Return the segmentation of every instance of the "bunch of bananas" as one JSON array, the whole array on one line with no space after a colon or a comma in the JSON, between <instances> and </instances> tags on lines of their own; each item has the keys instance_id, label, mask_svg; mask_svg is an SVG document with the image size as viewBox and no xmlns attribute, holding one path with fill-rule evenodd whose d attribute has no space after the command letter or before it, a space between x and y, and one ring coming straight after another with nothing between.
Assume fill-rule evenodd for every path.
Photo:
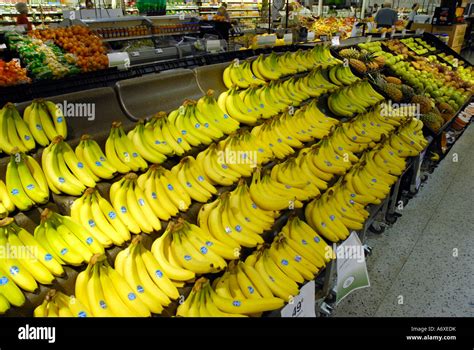
<instances>
[{"instance_id":1,"label":"bunch of bananas","mask_svg":"<svg viewBox=\"0 0 474 350\"><path fill-rule=\"evenodd\" d=\"M144 120L140 120L135 126L127 135L130 140L136 148L140 156L150 163L159 164L163 163L167 159L167 155L172 154L172 149L165 144L163 146L160 141L160 143L156 145L156 141L153 128L149 122L146 127ZM166 147L166 151L162 149Z\"/></svg>"},{"instance_id":2,"label":"bunch of bananas","mask_svg":"<svg viewBox=\"0 0 474 350\"><path fill-rule=\"evenodd\" d=\"M260 235L269 227L274 218L263 210L256 208L260 215L260 217L256 215L249 210L251 201L248 193L239 186L239 189L232 192L225 192L220 195L218 199L201 207L198 216L198 223L201 228L217 240L230 247L235 249L241 246L248 247L255 247L259 244L263 243L263 239Z\"/></svg>"},{"instance_id":3,"label":"bunch of bananas","mask_svg":"<svg viewBox=\"0 0 474 350\"><path fill-rule=\"evenodd\" d=\"M149 293L145 297L143 288L135 290L118 271L111 267L107 261L105 255L94 255L85 270L79 273L76 279L75 290L76 297L90 312L93 317L147 317L151 316L151 311L145 301ZM162 309L161 305L157 304L153 309L161 313ZM137 269L133 265L133 271L134 277L138 275ZM146 270L139 272L147 274Z\"/></svg>"},{"instance_id":4,"label":"bunch of bananas","mask_svg":"<svg viewBox=\"0 0 474 350\"><path fill-rule=\"evenodd\" d=\"M88 317L92 316L87 307L79 300L73 296L68 296L61 292L53 289L49 290L43 302L39 306L35 308L34 313L34 317Z\"/></svg>"},{"instance_id":5,"label":"bunch of bananas","mask_svg":"<svg viewBox=\"0 0 474 350\"><path fill-rule=\"evenodd\" d=\"M42 146L46 146L57 136L62 136L65 140L67 137L67 127L65 118L64 118L62 110L53 102L40 99L34 101L24 110L23 118L36 142Z\"/></svg>"},{"instance_id":6,"label":"bunch of bananas","mask_svg":"<svg viewBox=\"0 0 474 350\"><path fill-rule=\"evenodd\" d=\"M298 158L292 157L279 164L275 165L271 170L271 178L276 181L286 186L289 186L303 190L306 194L305 200L318 196L321 192L327 188L327 183L316 176L311 170L306 162L311 160L302 159L303 157Z\"/></svg>"},{"instance_id":7,"label":"bunch of bananas","mask_svg":"<svg viewBox=\"0 0 474 350\"><path fill-rule=\"evenodd\" d=\"M16 208L14 203L9 196L7 188L5 184L1 179L0 182L0 217L4 217L15 210L15 208Z\"/></svg>"},{"instance_id":8,"label":"bunch of bananas","mask_svg":"<svg viewBox=\"0 0 474 350\"><path fill-rule=\"evenodd\" d=\"M22 152L27 152L35 149L35 141L27 125L20 115L18 111L13 103L7 103L0 111L0 147L2 151L8 154L14 154L18 148Z\"/></svg>"},{"instance_id":9,"label":"bunch of bananas","mask_svg":"<svg viewBox=\"0 0 474 350\"><path fill-rule=\"evenodd\" d=\"M301 208L303 205L299 199L306 199L308 194L303 191L302 189L283 184L273 179L266 171L262 171L260 168L256 168L253 174L251 184L249 190L252 200L261 208L268 211L276 211L286 209L290 209Z\"/></svg>"},{"instance_id":10,"label":"bunch of bananas","mask_svg":"<svg viewBox=\"0 0 474 350\"><path fill-rule=\"evenodd\" d=\"M80 142L75 149L75 153L77 157L97 178L106 179L111 179L114 177L117 170L105 156L103 152L100 147L96 141L92 139L90 135L82 135Z\"/></svg>"},{"instance_id":11,"label":"bunch of bananas","mask_svg":"<svg viewBox=\"0 0 474 350\"><path fill-rule=\"evenodd\" d=\"M113 184L110 189L110 200L115 210L115 212L121 220L127 227L130 232L137 234L141 232L149 233L161 230L161 223L159 219L155 214L149 200L145 195L142 189L138 183L138 176L134 173L129 173L120 180L114 183Z\"/></svg>"},{"instance_id":12,"label":"bunch of bananas","mask_svg":"<svg viewBox=\"0 0 474 350\"><path fill-rule=\"evenodd\" d=\"M193 200L204 203L208 201L212 196L217 193L217 189L206 179L205 173L200 163L195 160L192 156L188 156L181 159L179 163L171 169L171 173L175 176L181 185Z\"/></svg>"},{"instance_id":13,"label":"bunch of bananas","mask_svg":"<svg viewBox=\"0 0 474 350\"><path fill-rule=\"evenodd\" d=\"M327 76L327 69L318 68L311 71L306 75L306 81L308 86L312 89L316 91L318 96L324 93L335 91L339 86L331 82Z\"/></svg>"},{"instance_id":14,"label":"bunch of bananas","mask_svg":"<svg viewBox=\"0 0 474 350\"><path fill-rule=\"evenodd\" d=\"M7 283L9 277L12 283L25 290L33 293L38 287L37 282L47 285L51 285L56 276L62 276L64 271L60 263L42 243L25 230L17 225L13 218L8 217L0 220L0 247L2 247L4 254L0 262L0 266L4 272L7 272ZM15 306L21 299L13 287L10 294L3 295Z\"/></svg>"},{"instance_id":15,"label":"bunch of bananas","mask_svg":"<svg viewBox=\"0 0 474 350\"><path fill-rule=\"evenodd\" d=\"M41 215L41 223L36 228L34 234L35 239L50 253L50 257L52 257L62 264L66 264L78 266L85 262L89 262L93 254L104 254L104 247L93 237L77 222L70 217L61 215L46 208Z\"/></svg>"},{"instance_id":16,"label":"bunch of bananas","mask_svg":"<svg viewBox=\"0 0 474 350\"><path fill-rule=\"evenodd\" d=\"M204 172L205 177L213 184L229 186L237 182L240 177L245 176L250 176L253 170L256 166L267 162L271 159L272 155L271 151L267 150L263 147L263 143L246 129L242 129L216 144L211 144L208 148L197 155L196 161Z\"/></svg>"},{"instance_id":17,"label":"bunch of bananas","mask_svg":"<svg viewBox=\"0 0 474 350\"><path fill-rule=\"evenodd\" d=\"M213 141L221 138L225 134L222 130L216 127L217 124L210 118L201 112L199 108L197 108L197 102L192 100L185 100L183 104L177 109L171 112L168 116L170 123L174 125L181 135L182 138L191 146L196 147L202 145L209 145Z\"/></svg>"},{"instance_id":18,"label":"bunch of bananas","mask_svg":"<svg viewBox=\"0 0 474 350\"><path fill-rule=\"evenodd\" d=\"M49 190L47 181L40 166L34 158L23 153L17 153L10 156L10 160L7 166L6 177L6 187L11 200L16 207L21 210L27 210L36 204L45 204L49 199ZM15 151L19 151L16 147Z\"/></svg>"},{"instance_id":19,"label":"bunch of bananas","mask_svg":"<svg viewBox=\"0 0 474 350\"><path fill-rule=\"evenodd\" d=\"M403 122L400 126L395 132L390 135L389 142L391 147L396 150L398 155L404 158L418 155L428 144L427 140L424 137L422 131L423 123L420 119L412 118L407 121Z\"/></svg>"},{"instance_id":20,"label":"bunch of bananas","mask_svg":"<svg viewBox=\"0 0 474 350\"><path fill-rule=\"evenodd\" d=\"M43 150L42 157L42 167L48 184L51 191L57 194L63 193L74 196L78 196L82 194L87 187L96 187L96 182L100 179L81 161L80 161L69 144L65 142L62 136L57 136L50 145Z\"/></svg>"},{"instance_id":21,"label":"bunch of bananas","mask_svg":"<svg viewBox=\"0 0 474 350\"><path fill-rule=\"evenodd\" d=\"M368 108L384 100L384 97L374 90L370 83L366 79L348 86L346 86L331 94L328 99L328 107L337 116L350 118L356 114L365 113Z\"/></svg>"},{"instance_id":22,"label":"bunch of bananas","mask_svg":"<svg viewBox=\"0 0 474 350\"><path fill-rule=\"evenodd\" d=\"M1 266L5 264L0 263L0 279L2 282L0 285L0 314L4 314L10 309L11 305L19 307L23 306L26 300L24 295L20 289L9 277L9 273Z\"/></svg>"},{"instance_id":23,"label":"bunch of bananas","mask_svg":"<svg viewBox=\"0 0 474 350\"><path fill-rule=\"evenodd\" d=\"M242 61L242 62L237 59L235 59L231 64L224 69L223 75L223 79L225 86L229 89L234 86L244 89L248 88L251 85L260 85L265 84L265 81L256 77L253 73L250 63L247 61Z\"/></svg>"},{"instance_id":24,"label":"bunch of bananas","mask_svg":"<svg viewBox=\"0 0 474 350\"><path fill-rule=\"evenodd\" d=\"M263 297L255 299L240 297L232 297L225 292L222 288L213 288L208 279L201 277L195 284L187 299L178 307L177 316L188 317L241 317L251 315L259 314L265 311L269 311L278 309L282 307L284 303L282 299L273 297Z\"/></svg>"},{"instance_id":25,"label":"bunch of bananas","mask_svg":"<svg viewBox=\"0 0 474 350\"><path fill-rule=\"evenodd\" d=\"M131 238L130 232L110 203L106 199L102 197L98 190L88 188L81 197L74 201L70 208L71 218L82 225L89 233L91 237L100 243L103 247L109 247L113 244L120 246Z\"/></svg>"},{"instance_id":26,"label":"bunch of bananas","mask_svg":"<svg viewBox=\"0 0 474 350\"><path fill-rule=\"evenodd\" d=\"M164 168L155 165L151 165L147 172L139 176L137 183L156 216L160 219L166 221L177 214L180 211L186 211L191 203L191 198L187 190L183 187L187 187L186 180L181 186L181 182L177 179L176 174ZM191 186L195 182L194 179L198 177L197 181L208 184L206 180L201 181L201 176L199 175L190 182ZM195 188L194 194L204 195ZM188 170L185 177L192 177ZM194 171L198 169L193 166ZM118 185L113 185L113 187Z\"/></svg>"},{"instance_id":27,"label":"bunch of bananas","mask_svg":"<svg viewBox=\"0 0 474 350\"><path fill-rule=\"evenodd\" d=\"M162 312L162 309L170 304L172 300L178 299L180 295L174 283L172 282L151 252L144 247L140 240L139 235L132 240L131 244L117 255L114 265L115 269L127 282L151 311L158 314Z\"/></svg>"},{"instance_id":28,"label":"bunch of bananas","mask_svg":"<svg viewBox=\"0 0 474 350\"><path fill-rule=\"evenodd\" d=\"M107 159L113 167L117 169L118 172L125 173L132 171L142 171L147 169L148 165L146 161L139 153L134 143L127 136L122 126L121 122L113 122L110 133L106 141L105 147L105 151ZM95 186L88 186L91 187Z\"/></svg>"},{"instance_id":29,"label":"bunch of bananas","mask_svg":"<svg viewBox=\"0 0 474 350\"><path fill-rule=\"evenodd\" d=\"M210 89L206 94L197 101L196 107L199 112L206 117L209 124L215 123L216 128L220 129L224 134L230 134L235 131L239 128L239 122L232 118L221 109L217 101L214 97L214 91Z\"/></svg>"},{"instance_id":30,"label":"bunch of bananas","mask_svg":"<svg viewBox=\"0 0 474 350\"><path fill-rule=\"evenodd\" d=\"M353 74L349 66L335 65L328 69L328 74L330 81L334 84L338 86L346 86L351 85L360 80L361 79Z\"/></svg>"},{"instance_id":31,"label":"bunch of bananas","mask_svg":"<svg viewBox=\"0 0 474 350\"><path fill-rule=\"evenodd\" d=\"M232 247L215 238L208 233L197 226L189 223L181 219L169 223L163 235L154 241L151 250L163 272L173 281L188 281L194 278L198 274L215 273L224 269L227 265L226 260L238 259L240 255L240 247Z\"/></svg>"},{"instance_id":32,"label":"bunch of bananas","mask_svg":"<svg viewBox=\"0 0 474 350\"><path fill-rule=\"evenodd\" d=\"M323 268L334 256L332 249L324 241L311 227L296 217L292 217L275 238L270 247L262 247L250 254L241 266L250 278L253 285L260 293L270 294L287 301L291 301L292 297L298 294L299 288L298 284L302 284L306 280L312 280L319 270Z\"/></svg>"}]
</instances>

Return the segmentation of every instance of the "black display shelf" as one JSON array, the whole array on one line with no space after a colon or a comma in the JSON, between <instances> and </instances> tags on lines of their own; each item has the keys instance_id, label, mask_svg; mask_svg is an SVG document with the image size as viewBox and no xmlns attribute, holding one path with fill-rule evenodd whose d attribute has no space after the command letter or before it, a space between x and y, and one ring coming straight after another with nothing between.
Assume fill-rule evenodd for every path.
<instances>
[{"instance_id":1,"label":"black display shelf","mask_svg":"<svg viewBox=\"0 0 474 350\"><path fill-rule=\"evenodd\" d=\"M9 102L17 103L38 98L64 94L101 87L113 87L117 81L134 78L149 74L157 73L168 70L182 68L189 69L212 64L231 61L236 58L241 59L246 59L261 54L267 54L273 52L295 51L303 47L292 46L283 46L274 48L251 50L244 50L211 54L189 57L134 66L127 70L122 71L115 68L92 72L85 73L60 79L42 80L35 81L31 84L26 84L8 87L0 87L0 107ZM303 49L308 49L311 47L307 47Z\"/></svg>"}]
</instances>

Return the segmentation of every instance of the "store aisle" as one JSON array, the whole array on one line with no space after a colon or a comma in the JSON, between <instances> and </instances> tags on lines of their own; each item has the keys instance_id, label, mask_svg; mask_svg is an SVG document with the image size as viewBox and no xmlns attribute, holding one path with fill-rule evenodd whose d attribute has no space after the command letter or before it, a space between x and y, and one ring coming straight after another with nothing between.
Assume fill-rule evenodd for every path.
<instances>
[{"instance_id":1,"label":"store aisle","mask_svg":"<svg viewBox=\"0 0 474 350\"><path fill-rule=\"evenodd\" d=\"M380 235L369 235L368 244L373 247L373 253L368 259L368 269L372 287L356 291L340 303L335 311L334 316L377 316L381 317L414 316L427 317L474 316L474 221L472 217L472 200L474 196L474 187L471 182L474 177L474 127L470 126L465 132L420 190L416 197L411 200L403 210L403 215L395 224Z\"/></svg>"}]
</instances>

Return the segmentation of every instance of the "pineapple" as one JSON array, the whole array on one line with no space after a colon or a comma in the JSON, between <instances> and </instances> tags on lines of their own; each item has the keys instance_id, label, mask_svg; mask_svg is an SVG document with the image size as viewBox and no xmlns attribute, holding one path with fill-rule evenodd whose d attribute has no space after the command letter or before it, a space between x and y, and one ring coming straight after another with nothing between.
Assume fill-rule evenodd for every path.
<instances>
[{"instance_id":1,"label":"pineapple","mask_svg":"<svg viewBox=\"0 0 474 350\"><path fill-rule=\"evenodd\" d=\"M433 108L431 99L425 96L421 95L416 95L412 97L411 102L420 105L420 112L423 114L430 112L432 109Z\"/></svg>"},{"instance_id":2,"label":"pineapple","mask_svg":"<svg viewBox=\"0 0 474 350\"><path fill-rule=\"evenodd\" d=\"M339 51L340 56L345 58L349 58L358 59L360 54L358 50L354 48L346 48L348 49L343 49Z\"/></svg>"},{"instance_id":3,"label":"pineapple","mask_svg":"<svg viewBox=\"0 0 474 350\"><path fill-rule=\"evenodd\" d=\"M366 73L367 71L367 67L364 62L361 61L357 59L349 59L349 61L350 65L354 68L359 72L362 73Z\"/></svg>"},{"instance_id":4,"label":"pineapple","mask_svg":"<svg viewBox=\"0 0 474 350\"><path fill-rule=\"evenodd\" d=\"M434 110L429 112L422 115L420 119L424 124L426 126L433 131L437 133L442 127L444 124L444 119Z\"/></svg>"},{"instance_id":5,"label":"pineapple","mask_svg":"<svg viewBox=\"0 0 474 350\"><path fill-rule=\"evenodd\" d=\"M382 87L383 90L391 100L395 102L399 102L403 99L403 95L398 85L392 83L388 83Z\"/></svg>"},{"instance_id":6,"label":"pineapple","mask_svg":"<svg viewBox=\"0 0 474 350\"><path fill-rule=\"evenodd\" d=\"M389 83L392 83L398 85L402 85L402 81L398 78L391 76L387 76L386 78L385 76L385 80Z\"/></svg>"},{"instance_id":7,"label":"pineapple","mask_svg":"<svg viewBox=\"0 0 474 350\"><path fill-rule=\"evenodd\" d=\"M402 90L403 98L406 100L411 101L415 93L414 89L408 85L404 84L403 83L400 87L401 92Z\"/></svg>"}]
</instances>

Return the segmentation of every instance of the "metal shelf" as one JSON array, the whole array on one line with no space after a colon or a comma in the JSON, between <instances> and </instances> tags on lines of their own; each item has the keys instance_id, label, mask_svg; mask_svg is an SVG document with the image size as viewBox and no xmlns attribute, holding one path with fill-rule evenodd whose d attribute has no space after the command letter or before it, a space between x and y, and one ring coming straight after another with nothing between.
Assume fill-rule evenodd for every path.
<instances>
[{"instance_id":1,"label":"metal shelf","mask_svg":"<svg viewBox=\"0 0 474 350\"><path fill-rule=\"evenodd\" d=\"M146 35L136 36L123 37L109 38L102 38L102 41L105 42L123 41L130 40L138 40L143 39L152 38L152 35L150 34Z\"/></svg>"}]
</instances>

